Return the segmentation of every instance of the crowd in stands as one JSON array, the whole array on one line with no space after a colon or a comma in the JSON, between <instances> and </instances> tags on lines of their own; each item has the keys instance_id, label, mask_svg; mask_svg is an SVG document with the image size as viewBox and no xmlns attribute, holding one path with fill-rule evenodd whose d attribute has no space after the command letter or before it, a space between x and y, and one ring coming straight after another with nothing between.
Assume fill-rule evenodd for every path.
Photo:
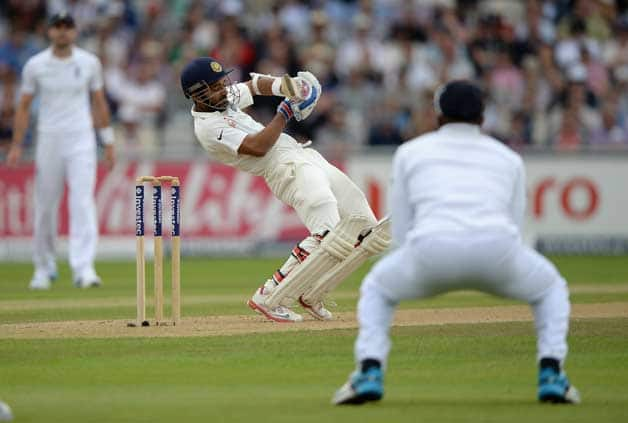
<instances>
[{"instance_id":1,"label":"crowd in stands","mask_svg":"<svg viewBox=\"0 0 628 423\"><path fill-rule=\"evenodd\" d=\"M325 93L312 116L302 123L292 123L288 130L302 141L312 139L330 158L339 158L364 146L395 145L434 128L433 91L446 80L466 78L479 82L487 95L484 129L515 149L548 148L566 151L617 148L628 149L628 1L619 0L244 0L4 0L0 13L0 137L6 137L19 89L20 71L28 57L46 47L46 17L61 10L73 14L80 34L77 44L97 54L103 62L106 88L123 151L173 151L194 145L188 101L181 95L178 77L182 66L196 56L213 56L232 69L231 79L242 82L252 71L276 75L308 69L320 79ZM259 98L251 113L266 123L273 115L278 98Z\"/></svg>"}]
</instances>

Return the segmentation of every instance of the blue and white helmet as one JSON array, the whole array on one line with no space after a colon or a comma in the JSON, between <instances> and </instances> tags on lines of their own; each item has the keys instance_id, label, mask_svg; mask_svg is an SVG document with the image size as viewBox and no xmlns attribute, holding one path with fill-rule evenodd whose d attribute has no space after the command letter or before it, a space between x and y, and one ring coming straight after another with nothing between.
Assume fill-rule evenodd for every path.
<instances>
[{"instance_id":1,"label":"blue and white helmet","mask_svg":"<svg viewBox=\"0 0 628 423\"><path fill-rule=\"evenodd\" d=\"M203 104L213 109L221 111L226 109L229 104L229 97L233 98L237 96L237 90L234 89L228 75L233 71L233 69L225 70L223 66L215 59L210 57L201 57L195 59L186 65L181 74L181 84L183 92L186 98L190 98L196 102ZM227 89L227 97L216 95L223 88L222 86L217 89L212 89L211 85L223 79L227 77L227 81L224 85ZM217 96L220 99L216 100Z\"/></svg>"}]
</instances>

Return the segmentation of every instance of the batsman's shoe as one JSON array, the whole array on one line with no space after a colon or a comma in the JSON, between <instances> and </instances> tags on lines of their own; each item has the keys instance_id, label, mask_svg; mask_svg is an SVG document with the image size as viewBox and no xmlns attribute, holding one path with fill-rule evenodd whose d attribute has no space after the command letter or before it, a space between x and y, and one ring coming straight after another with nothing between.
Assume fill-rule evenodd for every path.
<instances>
[{"instance_id":1,"label":"batsman's shoe","mask_svg":"<svg viewBox=\"0 0 628 423\"><path fill-rule=\"evenodd\" d=\"M274 308L270 308L265 305L265 301L272 291L272 287L268 283L272 284L272 281L268 281L259 288L251 298L247 301L247 305L253 310L263 315L267 318L274 321L282 323L291 323L303 321L303 317L300 314L296 313L287 307L281 305Z\"/></svg>"},{"instance_id":2,"label":"batsman's shoe","mask_svg":"<svg viewBox=\"0 0 628 423\"><path fill-rule=\"evenodd\" d=\"M333 314L329 310L325 308L323 302L318 302L312 305L305 302L302 297L299 297L299 304L311 315L315 318L319 320L333 320Z\"/></svg>"},{"instance_id":3,"label":"batsman's shoe","mask_svg":"<svg viewBox=\"0 0 628 423\"><path fill-rule=\"evenodd\" d=\"M380 368L370 368L365 372L357 371L351 374L348 381L335 393L332 399L332 404L337 405L358 405L373 401L378 401L382 398L384 393L383 386L383 374Z\"/></svg>"},{"instance_id":4,"label":"batsman's shoe","mask_svg":"<svg viewBox=\"0 0 628 423\"><path fill-rule=\"evenodd\" d=\"M98 276L93 268L89 268L84 271L74 279L74 286L78 288L83 288L100 287L102 284L101 278Z\"/></svg>"},{"instance_id":5,"label":"batsman's shoe","mask_svg":"<svg viewBox=\"0 0 628 423\"><path fill-rule=\"evenodd\" d=\"M570 403L575 404L580 403L580 396L578 391L575 387L570 385L568 378L564 372L558 372L551 368L541 368L539 375L538 396L539 402L562 403Z\"/></svg>"},{"instance_id":6,"label":"batsman's shoe","mask_svg":"<svg viewBox=\"0 0 628 423\"><path fill-rule=\"evenodd\" d=\"M36 271L29 285L29 290L49 290L51 287L51 279L49 275L45 272Z\"/></svg>"}]
</instances>

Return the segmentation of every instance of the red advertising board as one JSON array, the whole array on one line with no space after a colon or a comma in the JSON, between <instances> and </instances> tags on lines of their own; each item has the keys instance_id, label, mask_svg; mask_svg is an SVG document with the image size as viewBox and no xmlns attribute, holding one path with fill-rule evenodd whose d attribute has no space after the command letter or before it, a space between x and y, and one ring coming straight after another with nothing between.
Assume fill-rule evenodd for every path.
<instances>
[{"instance_id":1,"label":"red advertising board","mask_svg":"<svg viewBox=\"0 0 628 423\"><path fill-rule=\"evenodd\" d=\"M180 177L181 183L181 206L182 236L189 238L210 238L234 240L277 241L297 240L306 236L307 232L294 211L277 200L267 188L262 178L253 176L223 165L205 162L163 162L147 161L119 163L111 173L101 167L98 171L96 198L99 226L101 236L130 237L134 235L135 226L134 190L136 177L142 175L167 175ZM33 165L25 165L13 170L0 166L0 237L5 241L12 237L23 238L32 236L34 171ZM62 237L68 233L68 206L66 190L61 204L59 218L59 232ZM147 234L151 231L152 219L149 189L147 191L146 212ZM164 194L164 230L168 230L169 212L168 196Z\"/></svg>"}]
</instances>

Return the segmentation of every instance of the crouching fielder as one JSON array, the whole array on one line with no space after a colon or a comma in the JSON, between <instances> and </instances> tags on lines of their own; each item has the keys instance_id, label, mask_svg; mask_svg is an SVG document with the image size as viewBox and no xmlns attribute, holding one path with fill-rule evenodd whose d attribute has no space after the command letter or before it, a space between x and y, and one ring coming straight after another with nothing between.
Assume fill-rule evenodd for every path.
<instances>
[{"instance_id":1,"label":"crouching fielder","mask_svg":"<svg viewBox=\"0 0 628 423\"><path fill-rule=\"evenodd\" d=\"M310 115L321 95L321 87L317 79L310 72L299 72L296 77L276 77L252 73L252 80L233 85L224 67L212 57L202 57L194 60L185 67L181 75L183 94L194 102L192 113L196 137L212 159L264 178L269 188L278 199L294 208L311 235L296 246L287 260L255 293L247 303L252 309L277 322L298 322L303 317L287 307L288 300L295 296L299 303L313 316L322 320L330 320L331 314L323 305L322 298L329 287L337 284L338 278L329 281L322 287L311 281L306 284L298 284L299 290L279 290L271 306L267 302L269 297L291 272L314 251L328 234L332 234L324 245L349 244L352 248L343 252L342 259L350 255L359 235L363 236L378 225L363 193L346 175L326 161L318 152L299 143L292 137L282 132L291 119L303 120ZM279 105L276 115L266 127L241 110L252 105L254 95L271 95L286 97ZM301 282L301 277L285 279L286 287L291 279ZM324 262L325 267L336 264ZM348 223L340 226L341 220Z\"/></svg>"},{"instance_id":2,"label":"crouching fielder","mask_svg":"<svg viewBox=\"0 0 628 423\"><path fill-rule=\"evenodd\" d=\"M539 365L538 400L545 402L579 402L579 397L562 370L567 353L567 336L570 307L566 282L548 260L522 243L520 233L525 207L525 179L523 163L520 157L496 140L480 132L484 104L480 90L469 82L453 81L437 91L434 101L439 118L440 129L403 144L394 156L391 201L393 242L398 247L377 263L363 281L358 308L359 332L355 345L355 355L358 368L337 392L332 400L333 404L358 404L381 399L383 395L383 375L391 345L389 334L395 308L402 299L424 298L459 289L475 289L504 297L526 301L532 306L538 339L537 357Z\"/></svg>"}]
</instances>

